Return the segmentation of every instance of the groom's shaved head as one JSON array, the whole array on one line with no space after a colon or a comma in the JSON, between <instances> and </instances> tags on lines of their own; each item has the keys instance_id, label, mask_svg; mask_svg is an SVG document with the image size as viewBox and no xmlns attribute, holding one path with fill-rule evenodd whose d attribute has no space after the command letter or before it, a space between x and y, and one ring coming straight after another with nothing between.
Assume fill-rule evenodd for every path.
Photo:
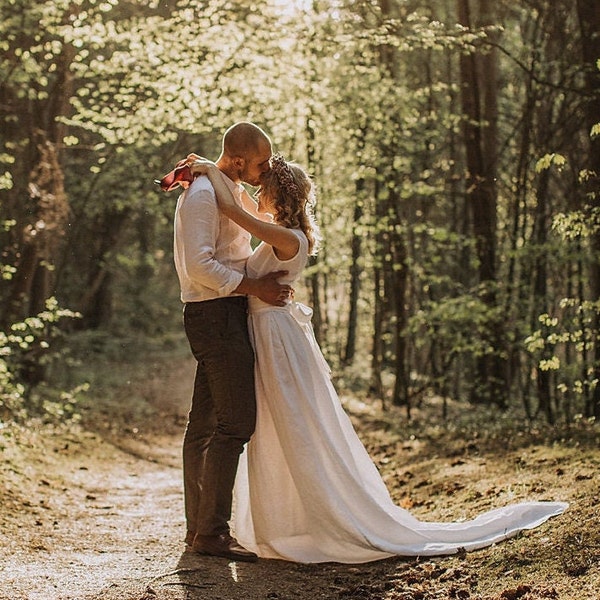
<instances>
[{"instance_id":1,"label":"groom's shaved head","mask_svg":"<svg viewBox=\"0 0 600 600\"><path fill-rule=\"evenodd\" d=\"M260 176L269 170L272 151L271 140L261 128L250 122L238 122L229 128L224 135L221 155L216 164L221 171L235 183L244 182L257 188L260 184Z\"/></svg>"},{"instance_id":2,"label":"groom's shaved head","mask_svg":"<svg viewBox=\"0 0 600 600\"><path fill-rule=\"evenodd\" d=\"M262 129L250 122L238 122L229 128L225 133L223 139L223 154L230 157L241 157L245 159L249 156L258 152L267 144L271 146L271 140Z\"/></svg>"}]
</instances>

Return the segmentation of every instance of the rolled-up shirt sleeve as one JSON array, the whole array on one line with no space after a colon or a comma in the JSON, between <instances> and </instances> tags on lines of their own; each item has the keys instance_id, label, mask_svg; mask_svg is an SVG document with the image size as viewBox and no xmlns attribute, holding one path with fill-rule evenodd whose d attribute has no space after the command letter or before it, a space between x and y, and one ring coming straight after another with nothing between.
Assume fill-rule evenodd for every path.
<instances>
[{"instance_id":1,"label":"rolled-up shirt sleeve","mask_svg":"<svg viewBox=\"0 0 600 600\"><path fill-rule=\"evenodd\" d=\"M183 268L190 284L199 284L215 291L218 296L228 296L241 284L244 274L216 260L216 246L220 223L220 216L214 192L210 189L189 189L179 208L178 220L180 253L180 268Z\"/></svg>"}]
</instances>

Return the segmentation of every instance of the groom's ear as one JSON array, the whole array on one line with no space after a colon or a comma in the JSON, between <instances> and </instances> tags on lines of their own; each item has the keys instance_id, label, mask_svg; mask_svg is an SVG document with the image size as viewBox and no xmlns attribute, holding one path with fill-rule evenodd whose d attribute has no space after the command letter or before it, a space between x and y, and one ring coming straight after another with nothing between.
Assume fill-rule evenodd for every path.
<instances>
[{"instance_id":1,"label":"groom's ear","mask_svg":"<svg viewBox=\"0 0 600 600\"><path fill-rule=\"evenodd\" d=\"M245 160L242 156L237 156L232 159L233 164L237 170L243 170L245 166Z\"/></svg>"}]
</instances>

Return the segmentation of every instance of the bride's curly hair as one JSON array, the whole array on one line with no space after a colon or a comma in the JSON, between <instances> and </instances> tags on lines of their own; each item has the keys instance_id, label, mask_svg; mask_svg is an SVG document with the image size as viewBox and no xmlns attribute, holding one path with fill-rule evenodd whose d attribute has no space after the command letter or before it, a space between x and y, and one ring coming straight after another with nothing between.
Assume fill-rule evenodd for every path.
<instances>
[{"instance_id":1,"label":"bride's curly hair","mask_svg":"<svg viewBox=\"0 0 600 600\"><path fill-rule=\"evenodd\" d=\"M301 229L308 239L308 255L316 255L321 238L318 226L313 211L316 200L314 186L308 174L297 163L287 162L281 155L277 154L272 156L270 161L271 169L262 175L260 193L274 200L275 212L274 219L277 224L294 229Z\"/></svg>"}]
</instances>

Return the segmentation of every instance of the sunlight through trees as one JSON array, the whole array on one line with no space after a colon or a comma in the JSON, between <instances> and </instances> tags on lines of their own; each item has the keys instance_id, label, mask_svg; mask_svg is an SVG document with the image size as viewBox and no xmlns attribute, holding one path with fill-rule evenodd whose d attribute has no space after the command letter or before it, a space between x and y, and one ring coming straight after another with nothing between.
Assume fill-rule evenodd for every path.
<instances>
[{"instance_id":1,"label":"sunlight through trees","mask_svg":"<svg viewBox=\"0 0 600 600\"><path fill-rule=\"evenodd\" d=\"M178 326L178 293L172 265L171 238L174 197L159 193L151 182L190 150L215 158L223 130L237 120L254 120L271 134L277 150L308 167L319 191L318 217L326 240L323 250L307 272L305 300L315 306L315 329L340 383L385 402L410 408L430 393L479 405L519 409L525 417L556 421L600 417L599 178L600 10L594 0L518 2L479 0L300 0L60 1L0 0L0 188L1 320L6 337L0 346L0 364L11 376L10 388L0 377L0 419L16 384L30 386L9 340L12 325L40 313L49 297L82 316L63 325L70 331L133 331L156 338Z\"/></svg>"}]
</instances>

